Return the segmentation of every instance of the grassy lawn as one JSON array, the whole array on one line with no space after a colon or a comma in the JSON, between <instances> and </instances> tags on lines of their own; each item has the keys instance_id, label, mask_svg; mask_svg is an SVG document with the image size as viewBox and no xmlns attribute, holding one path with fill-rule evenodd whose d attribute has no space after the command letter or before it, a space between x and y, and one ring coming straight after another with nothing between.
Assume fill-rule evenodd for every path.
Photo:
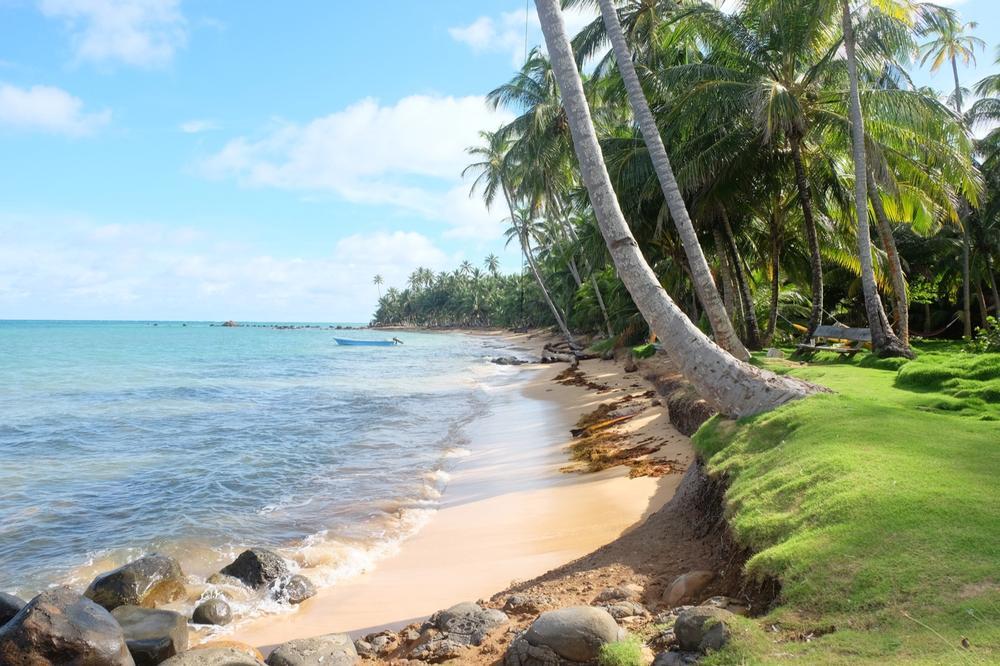
<instances>
[{"instance_id":1,"label":"grassy lawn","mask_svg":"<svg viewBox=\"0 0 1000 666\"><path fill-rule=\"evenodd\" d=\"M712 657L708 663L881 663L973 664L1000 663L1000 355L968 355L946 345L925 345L916 361L905 363L864 357L851 362L820 358L804 366L785 361L758 361L772 369L793 374L835 390L738 423L714 418L694 436L713 474L729 474L729 519L739 539L758 553L747 563L751 575L779 577L783 585L780 607L757 623L764 633L741 631L733 647Z\"/></svg>"}]
</instances>

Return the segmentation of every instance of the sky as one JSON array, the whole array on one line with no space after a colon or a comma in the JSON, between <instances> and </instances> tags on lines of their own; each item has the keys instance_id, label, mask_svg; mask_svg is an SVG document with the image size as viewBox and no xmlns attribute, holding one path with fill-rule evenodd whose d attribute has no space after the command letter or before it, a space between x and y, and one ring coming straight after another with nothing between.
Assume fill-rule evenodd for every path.
<instances>
[{"instance_id":1,"label":"sky","mask_svg":"<svg viewBox=\"0 0 1000 666\"><path fill-rule=\"evenodd\" d=\"M510 117L508 111L488 108L484 94L510 77L524 57L526 16L529 46L542 41L531 4L526 15L524 0L386 0L378 3L193 0L0 0L0 319L149 319L367 322L377 303L376 273L400 288L414 267L450 270L466 259L479 266L489 252L499 254L503 270L519 270L518 252L505 246L503 208L487 209L460 174L480 130L494 129ZM989 45L977 68L960 70L969 84L992 70L1000 30L999 0L951 0ZM950 77L919 72L918 82L950 88ZM579 30L594 14L583 12L567 16L568 29Z\"/></svg>"}]
</instances>

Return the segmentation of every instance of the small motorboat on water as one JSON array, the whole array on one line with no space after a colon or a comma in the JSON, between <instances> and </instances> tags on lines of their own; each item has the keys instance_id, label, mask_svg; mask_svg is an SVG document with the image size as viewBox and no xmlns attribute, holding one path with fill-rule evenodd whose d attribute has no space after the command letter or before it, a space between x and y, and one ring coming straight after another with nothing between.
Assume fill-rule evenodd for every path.
<instances>
[{"instance_id":1,"label":"small motorboat on water","mask_svg":"<svg viewBox=\"0 0 1000 666\"><path fill-rule=\"evenodd\" d=\"M351 346L381 346L379 347L402 345L402 341L394 337L388 340L371 340L347 339L334 337L335 340L338 345Z\"/></svg>"}]
</instances>

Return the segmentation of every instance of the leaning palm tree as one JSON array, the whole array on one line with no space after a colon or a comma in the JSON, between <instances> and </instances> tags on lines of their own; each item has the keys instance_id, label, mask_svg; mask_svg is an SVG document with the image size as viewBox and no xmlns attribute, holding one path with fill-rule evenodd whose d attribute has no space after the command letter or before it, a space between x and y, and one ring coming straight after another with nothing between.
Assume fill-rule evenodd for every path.
<instances>
[{"instance_id":1,"label":"leaning palm tree","mask_svg":"<svg viewBox=\"0 0 1000 666\"><path fill-rule=\"evenodd\" d=\"M969 33L978 26L974 22L962 24L952 10L939 9L929 14L924 34L933 35L932 39L920 47L922 55L921 64L931 63L930 67L932 72L936 72L946 62L950 64L952 70L954 85L952 100L958 118L963 118L963 94L958 73L958 61L962 60L964 65L975 64L975 49L985 46L984 41ZM963 276L963 336L971 339L970 246L969 233L963 218L962 272Z\"/></svg>"},{"instance_id":2,"label":"leaning palm tree","mask_svg":"<svg viewBox=\"0 0 1000 666\"><path fill-rule=\"evenodd\" d=\"M373 284L377 286L379 295L380 301L382 297L381 287L384 283L384 277L380 274L376 274L373 279Z\"/></svg>"},{"instance_id":3,"label":"leaning palm tree","mask_svg":"<svg viewBox=\"0 0 1000 666\"><path fill-rule=\"evenodd\" d=\"M688 319L667 294L643 256L623 215L612 186L590 114L579 71L565 31L558 0L534 0L565 109L581 171L600 229L619 274L637 306L683 374L710 404L726 415L741 416L763 412L795 399L804 397L818 390L815 386L791 377L775 375L735 358L715 344Z\"/></svg>"},{"instance_id":4,"label":"leaning palm tree","mask_svg":"<svg viewBox=\"0 0 1000 666\"><path fill-rule=\"evenodd\" d=\"M484 200L488 208L492 206L498 193L502 194L510 215L511 223L516 226L521 218L516 214L511 181L510 164L506 158L511 143L501 132L479 132L485 144L468 148L466 152L480 159L462 170L463 178L470 173L478 173L470 191L470 196L481 188ZM520 243L522 253L532 270L533 275L554 318L563 335L572 347L576 348L577 344L566 323L565 317L556 305L537 266L529 244L530 236L519 227L516 235Z\"/></svg>"},{"instance_id":5,"label":"leaning palm tree","mask_svg":"<svg viewBox=\"0 0 1000 666\"><path fill-rule=\"evenodd\" d=\"M616 9L611 0L599 0L602 17L629 100L647 147L669 211L678 233L690 267L693 285L711 325L717 344L741 360L749 360L749 354L736 333L717 288L678 185L658 127L640 83Z\"/></svg>"}]
</instances>

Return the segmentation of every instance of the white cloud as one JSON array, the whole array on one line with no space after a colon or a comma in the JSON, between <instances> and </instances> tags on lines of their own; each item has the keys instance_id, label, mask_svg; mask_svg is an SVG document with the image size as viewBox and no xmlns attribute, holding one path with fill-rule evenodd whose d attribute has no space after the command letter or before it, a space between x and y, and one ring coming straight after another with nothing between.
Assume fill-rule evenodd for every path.
<instances>
[{"instance_id":1,"label":"white cloud","mask_svg":"<svg viewBox=\"0 0 1000 666\"><path fill-rule=\"evenodd\" d=\"M218 125L214 121L206 119L193 119L182 123L178 126L181 132L191 134L204 132L213 130L218 128Z\"/></svg>"},{"instance_id":2,"label":"white cloud","mask_svg":"<svg viewBox=\"0 0 1000 666\"><path fill-rule=\"evenodd\" d=\"M541 33L537 13L533 11L526 13L524 8L509 12L504 12L495 17L491 16L480 16L468 25L452 27L448 31L453 39L468 46L476 53L509 53L513 66L518 67L523 63L525 51L525 33L527 17L527 41L529 49L541 43ZM563 15L567 32L571 37L575 35L598 16L599 12L594 7L581 7L565 11Z\"/></svg>"},{"instance_id":3,"label":"white cloud","mask_svg":"<svg viewBox=\"0 0 1000 666\"><path fill-rule=\"evenodd\" d=\"M438 271L454 267L460 258L446 254L424 235L406 231L362 233L344 237L316 257L276 256L192 229L145 223L99 223L88 219L52 216L44 218L0 215L0 234L5 240L0 247L0 311L11 317L176 319L181 318L223 319L331 320L366 321L374 310L378 293L371 276L382 273L388 285L403 286L410 271L422 265Z\"/></svg>"},{"instance_id":4,"label":"white cloud","mask_svg":"<svg viewBox=\"0 0 1000 666\"><path fill-rule=\"evenodd\" d=\"M39 7L44 16L63 20L70 31L77 58L84 61L103 62L118 62L141 67L158 67L170 63L177 49L183 47L187 39L186 22L180 10L180 0L40 0Z\"/></svg>"},{"instance_id":5,"label":"white cloud","mask_svg":"<svg viewBox=\"0 0 1000 666\"><path fill-rule=\"evenodd\" d=\"M85 113L80 99L59 88L41 85L23 88L7 84L0 84L0 126L7 126L12 128L78 136L90 134L111 120L110 110L92 113Z\"/></svg>"},{"instance_id":6,"label":"white cloud","mask_svg":"<svg viewBox=\"0 0 1000 666\"><path fill-rule=\"evenodd\" d=\"M469 184L463 182L459 174L470 161L465 149L480 142L478 131L495 128L511 117L506 112L489 109L481 96L457 97L414 95L385 106L370 98L304 124L281 123L258 138L237 137L202 162L199 169L209 177L235 177L244 185L316 192L330 192L350 202L389 206L430 219L452 224L454 235L479 235L490 225L489 235L496 237L501 232L497 221L502 215L488 215L480 201L468 201Z\"/></svg>"}]
</instances>

